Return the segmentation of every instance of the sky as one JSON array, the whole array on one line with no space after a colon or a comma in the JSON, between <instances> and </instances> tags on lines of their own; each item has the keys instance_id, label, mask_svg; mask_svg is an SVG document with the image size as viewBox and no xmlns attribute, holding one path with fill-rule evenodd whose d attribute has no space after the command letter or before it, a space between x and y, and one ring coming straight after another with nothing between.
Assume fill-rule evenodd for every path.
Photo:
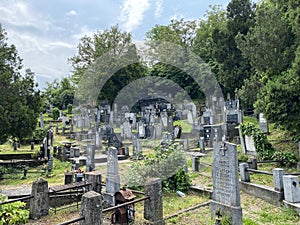
<instances>
[{"instance_id":1,"label":"sky","mask_svg":"<svg viewBox=\"0 0 300 225\"><path fill-rule=\"evenodd\" d=\"M218 4L226 6L230 0L117 0L0 0L0 22L7 33L8 40L9 44L14 44L18 51L19 56L23 59L24 68L30 68L35 74L40 88L44 88L46 82L52 82L56 77L59 81L62 77L68 77L72 75L71 66L67 59L77 54L77 47L82 37L86 35L90 35L98 31L108 30L114 25L118 24L121 30L132 33L134 42L143 41L145 37L146 32L151 30L156 24L161 25L165 25L169 24L171 19L179 19L183 18L186 20L203 18L210 5L214 5Z\"/></svg>"}]
</instances>

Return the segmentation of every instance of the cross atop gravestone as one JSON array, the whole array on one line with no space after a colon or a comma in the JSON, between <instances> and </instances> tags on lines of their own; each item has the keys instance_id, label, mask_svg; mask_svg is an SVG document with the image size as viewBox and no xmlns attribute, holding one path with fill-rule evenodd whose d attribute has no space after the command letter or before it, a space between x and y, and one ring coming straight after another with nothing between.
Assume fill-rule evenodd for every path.
<instances>
[{"instance_id":1,"label":"cross atop gravestone","mask_svg":"<svg viewBox=\"0 0 300 225\"><path fill-rule=\"evenodd\" d=\"M221 145L214 149L213 176L213 192L211 204L211 217L216 218L217 214L230 218L232 225L242 225L242 209L240 206L240 192L238 174L238 161L237 154L236 145L224 141Z\"/></svg>"}]
</instances>

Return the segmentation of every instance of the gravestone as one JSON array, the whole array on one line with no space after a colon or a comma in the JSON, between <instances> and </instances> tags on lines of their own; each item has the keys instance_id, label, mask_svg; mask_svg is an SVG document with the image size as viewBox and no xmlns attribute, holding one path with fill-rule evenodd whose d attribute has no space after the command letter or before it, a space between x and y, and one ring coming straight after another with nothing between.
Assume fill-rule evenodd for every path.
<instances>
[{"instance_id":1,"label":"gravestone","mask_svg":"<svg viewBox=\"0 0 300 225\"><path fill-rule=\"evenodd\" d=\"M162 125L163 124L159 123L155 125L155 138L158 139L162 138Z\"/></svg>"},{"instance_id":2,"label":"gravestone","mask_svg":"<svg viewBox=\"0 0 300 225\"><path fill-rule=\"evenodd\" d=\"M96 130L95 140L96 148L98 149L102 149L102 136L101 132L97 131Z\"/></svg>"},{"instance_id":3,"label":"gravestone","mask_svg":"<svg viewBox=\"0 0 300 225\"><path fill-rule=\"evenodd\" d=\"M245 135L245 139L246 153L250 155L256 156L256 150L254 140L252 136Z\"/></svg>"},{"instance_id":4,"label":"gravestone","mask_svg":"<svg viewBox=\"0 0 300 225\"><path fill-rule=\"evenodd\" d=\"M187 118L189 124L193 124L193 115L191 111L188 111Z\"/></svg>"},{"instance_id":5,"label":"gravestone","mask_svg":"<svg viewBox=\"0 0 300 225\"><path fill-rule=\"evenodd\" d=\"M140 139L139 139L134 135L132 135L132 140L133 154L133 158L136 159L142 159L143 157L142 151L142 147Z\"/></svg>"},{"instance_id":6,"label":"gravestone","mask_svg":"<svg viewBox=\"0 0 300 225\"><path fill-rule=\"evenodd\" d=\"M42 112L40 115L40 126L43 130L44 128L44 120Z\"/></svg>"},{"instance_id":7,"label":"gravestone","mask_svg":"<svg viewBox=\"0 0 300 225\"><path fill-rule=\"evenodd\" d=\"M139 123L138 121L138 138L144 138L145 136L145 129L144 124L141 120Z\"/></svg>"},{"instance_id":8,"label":"gravestone","mask_svg":"<svg viewBox=\"0 0 300 225\"><path fill-rule=\"evenodd\" d=\"M172 116L168 116L167 121L167 130L169 133L173 133L174 131L173 121L173 117Z\"/></svg>"},{"instance_id":9,"label":"gravestone","mask_svg":"<svg viewBox=\"0 0 300 225\"><path fill-rule=\"evenodd\" d=\"M95 145L91 144L88 144L87 147L87 151L86 164L86 168L87 172L90 172L94 170L95 168L95 164L94 160L95 156Z\"/></svg>"},{"instance_id":10,"label":"gravestone","mask_svg":"<svg viewBox=\"0 0 300 225\"><path fill-rule=\"evenodd\" d=\"M124 138L126 139L131 138L132 132L131 133L131 128L130 124L128 120L126 120L123 124L124 134Z\"/></svg>"},{"instance_id":11,"label":"gravestone","mask_svg":"<svg viewBox=\"0 0 300 225\"><path fill-rule=\"evenodd\" d=\"M30 199L30 205L29 214L30 218L35 219L35 220L40 218L40 217L48 215L49 211L49 199L48 182L42 178L38 178L38 180L34 181L32 185L31 194L34 197Z\"/></svg>"},{"instance_id":12,"label":"gravestone","mask_svg":"<svg viewBox=\"0 0 300 225\"><path fill-rule=\"evenodd\" d=\"M264 133L268 133L269 132L268 128L268 124L266 119L265 118L263 113L260 113L259 116L259 125L260 131L261 129Z\"/></svg>"},{"instance_id":13,"label":"gravestone","mask_svg":"<svg viewBox=\"0 0 300 225\"><path fill-rule=\"evenodd\" d=\"M167 128L168 124L168 117L167 112L161 112L161 119L163 127L163 128Z\"/></svg>"},{"instance_id":14,"label":"gravestone","mask_svg":"<svg viewBox=\"0 0 300 225\"><path fill-rule=\"evenodd\" d=\"M110 205L115 205L114 196L115 193L120 190L120 180L118 168L118 158L117 153L118 155L118 150L114 147L110 147L108 148L107 163L107 167L106 186L106 191L103 196L105 201Z\"/></svg>"},{"instance_id":15,"label":"gravestone","mask_svg":"<svg viewBox=\"0 0 300 225\"><path fill-rule=\"evenodd\" d=\"M240 192L238 174L238 161L236 145L226 142L224 142L218 146L214 150L214 159L212 171L213 171L213 191L211 203L210 202L211 217L214 218L218 215L227 216L230 218L232 225L242 225L242 209L240 205Z\"/></svg>"}]
</instances>

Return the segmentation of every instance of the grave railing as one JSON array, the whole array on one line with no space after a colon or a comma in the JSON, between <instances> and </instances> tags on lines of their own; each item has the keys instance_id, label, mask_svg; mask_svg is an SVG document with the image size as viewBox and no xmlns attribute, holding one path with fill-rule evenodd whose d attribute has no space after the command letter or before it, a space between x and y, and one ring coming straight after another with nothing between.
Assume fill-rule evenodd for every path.
<instances>
[{"instance_id":1,"label":"grave railing","mask_svg":"<svg viewBox=\"0 0 300 225\"><path fill-rule=\"evenodd\" d=\"M26 196L19 198L8 200L4 202L0 202L0 206L3 205L12 203L20 201L24 201L28 200L32 198L34 198L34 196L29 195L27 196Z\"/></svg>"},{"instance_id":2,"label":"grave railing","mask_svg":"<svg viewBox=\"0 0 300 225\"><path fill-rule=\"evenodd\" d=\"M249 168L249 164L247 163L241 163L239 164L240 172L240 186L242 191L246 193L260 198L272 204L276 205L280 205L284 197L283 191L284 187L283 186L283 182L284 170L280 168L274 168L271 172L254 169ZM273 176L273 181L274 187L270 187L265 185L261 185L253 183L251 183L250 174L253 174L251 173L262 174L268 176Z\"/></svg>"},{"instance_id":3,"label":"grave railing","mask_svg":"<svg viewBox=\"0 0 300 225\"><path fill-rule=\"evenodd\" d=\"M133 193L144 195L144 197L134 200L130 200L120 204L104 209L102 209L102 198L101 194L92 191L85 193L82 197L81 212L81 216L68 221L62 222L57 225L66 225L74 223L80 221L84 221L83 224L93 224L97 221L97 224L103 220L103 213L105 213L132 205L139 202L144 201L144 218L151 223L158 224L163 224L163 216L162 193L162 188L161 179L157 178L151 178L146 182L145 189L145 193L137 191L130 191Z\"/></svg>"},{"instance_id":4,"label":"grave railing","mask_svg":"<svg viewBox=\"0 0 300 225\"><path fill-rule=\"evenodd\" d=\"M54 208L54 213L55 213L60 210L68 208L74 206L70 204L74 202L72 196L75 194L76 200L75 203L76 203L76 207L79 208L80 201L80 197L79 193L84 193L86 187L92 185L92 182L89 182L83 181L81 182L77 182L70 184L52 187L49 187L50 192L49 193L49 198L51 195L56 197L57 198L59 193L60 195L61 193L65 195L68 194L69 196L69 204L63 204L68 206L60 207L58 208L55 204ZM75 192L73 191L71 190L75 190Z\"/></svg>"},{"instance_id":5,"label":"grave railing","mask_svg":"<svg viewBox=\"0 0 300 225\"><path fill-rule=\"evenodd\" d=\"M102 213L110 212L111 211L128 206L128 205L132 205L132 204L147 200L151 198L149 196L146 196L135 200L129 201L125 203L116 205L117 206L110 207L102 210ZM67 225L80 221L85 220L85 218L84 216L80 216L82 217L75 218L68 221L63 222L58 224L59 225ZM145 193L143 192L138 191L134 190L131 190L133 193L145 195Z\"/></svg>"}]
</instances>

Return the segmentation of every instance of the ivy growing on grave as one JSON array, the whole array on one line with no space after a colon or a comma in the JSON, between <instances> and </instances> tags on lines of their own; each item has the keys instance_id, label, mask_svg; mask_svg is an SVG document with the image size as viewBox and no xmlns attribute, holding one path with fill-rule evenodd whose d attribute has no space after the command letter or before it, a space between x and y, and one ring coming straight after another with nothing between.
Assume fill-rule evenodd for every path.
<instances>
[{"instance_id":1,"label":"ivy growing on grave","mask_svg":"<svg viewBox=\"0 0 300 225\"><path fill-rule=\"evenodd\" d=\"M259 127L252 123L248 123L246 124L240 124L240 127L243 135L252 136L254 141L254 145L256 150L258 154L258 157L262 160L268 160L272 159L273 155L274 155L275 151L273 147L269 141L268 141L267 137L264 133L264 132L259 129Z\"/></svg>"}]
</instances>

